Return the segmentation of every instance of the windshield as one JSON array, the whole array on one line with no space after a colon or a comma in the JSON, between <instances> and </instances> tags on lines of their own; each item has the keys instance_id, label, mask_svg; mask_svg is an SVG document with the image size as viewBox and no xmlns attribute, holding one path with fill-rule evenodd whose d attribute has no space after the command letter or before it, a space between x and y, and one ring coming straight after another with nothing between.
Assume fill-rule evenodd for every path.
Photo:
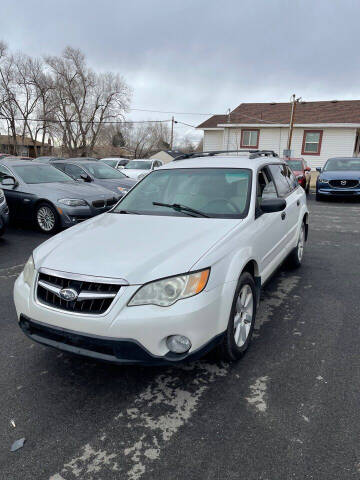
<instances>
[{"instance_id":1,"label":"windshield","mask_svg":"<svg viewBox=\"0 0 360 480\"><path fill-rule=\"evenodd\" d=\"M300 171L303 170L303 165L301 160L288 160L287 163L292 169L296 171Z\"/></svg>"},{"instance_id":2,"label":"windshield","mask_svg":"<svg viewBox=\"0 0 360 480\"><path fill-rule=\"evenodd\" d=\"M323 170L324 171L359 171L360 173L360 158L352 158L344 159L338 158L334 158L328 160Z\"/></svg>"},{"instance_id":3,"label":"windshield","mask_svg":"<svg viewBox=\"0 0 360 480\"><path fill-rule=\"evenodd\" d=\"M96 163L89 163L81 164L94 178L99 179L123 179L127 176L115 169L107 165L102 162L98 162Z\"/></svg>"},{"instance_id":4,"label":"windshield","mask_svg":"<svg viewBox=\"0 0 360 480\"><path fill-rule=\"evenodd\" d=\"M131 161L123 168L128 169L137 169L146 170L151 169L151 161Z\"/></svg>"},{"instance_id":5,"label":"windshield","mask_svg":"<svg viewBox=\"0 0 360 480\"><path fill-rule=\"evenodd\" d=\"M104 163L114 168L116 168L118 162L116 161L118 160L100 160Z\"/></svg>"},{"instance_id":6,"label":"windshield","mask_svg":"<svg viewBox=\"0 0 360 480\"><path fill-rule=\"evenodd\" d=\"M73 179L64 173L54 167L50 165L25 165L23 166L14 166L13 169L18 176L27 184L51 183L58 182L69 182L74 183Z\"/></svg>"},{"instance_id":7,"label":"windshield","mask_svg":"<svg viewBox=\"0 0 360 480\"><path fill-rule=\"evenodd\" d=\"M225 218L242 218L246 216L250 197L251 171L246 169L208 168L194 169L178 169L158 170L149 174L128 193L112 211L116 213L123 211L153 215L184 216L186 212L163 206L153 205L153 202L176 204L196 210L210 217Z\"/></svg>"}]
</instances>

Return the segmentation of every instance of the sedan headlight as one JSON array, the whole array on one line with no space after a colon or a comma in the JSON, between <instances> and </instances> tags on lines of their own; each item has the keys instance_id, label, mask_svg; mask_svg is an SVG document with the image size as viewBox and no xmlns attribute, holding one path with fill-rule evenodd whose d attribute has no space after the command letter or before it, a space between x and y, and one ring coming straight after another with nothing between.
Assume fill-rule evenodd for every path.
<instances>
[{"instance_id":1,"label":"sedan headlight","mask_svg":"<svg viewBox=\"0 0 360 480\"><path fill-rule=\"evenodd\" d=\"M129 189L121 187L117 187L118 190L124 194L128 192L129 190Z\"/></svg>"},{"instance_id":2,"label":"sedan headlight","mask_svg":"<svg viewBox=\"0 0 360 480\"><path fill-rule=\"evenodd\" d=\"M329 182L329 180L324 178L319 178L319 182L322 183L328 184Z\"/></svg>"},{"instance_id":3,"label":"sedan headlight","mask_svg":"<svg viewBox=\"0 0 360 480\"><path fill-rule=\"evenodd\" d=\"M23 271L23 275L25 283L30 287L31 287L34 278L35 272L35 268L33 258L33 256L31 255L26 263Z\"/></svg>"},{"instance_id":4,"label":"sedan headlight","mask_svg":"<svg viewBox=\"0 0 360 480\"><path fill-rule=\"evenodd\" d=\"M167 278L151 282L141 287L128 302L128 306L147 305L151 304L161 306L171 306L179 300L196 295L203 291L206 286L210 272L210 268L196 272Z\"/></svg>"},{"instance_id":5,"label":"sedan headlight","mask_svg":"<svg viewBox=\"0 0 360 480\"><path fill-rule=\"evenodd\" d=\"M65 198L63 199L59 199L58 202L65 205L70 206L86 206L88 205L86 201L82 199Z\"/></svg>"}]
</instances>

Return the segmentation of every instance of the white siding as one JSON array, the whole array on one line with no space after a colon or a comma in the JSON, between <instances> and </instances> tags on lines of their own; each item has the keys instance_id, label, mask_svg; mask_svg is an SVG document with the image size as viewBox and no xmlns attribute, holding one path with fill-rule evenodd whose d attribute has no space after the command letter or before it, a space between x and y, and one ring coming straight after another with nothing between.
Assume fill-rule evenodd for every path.
<instances>
[{"instance_id":1,"label":"white siding","mask_svg":"<svg viewBox=\"0 0 360 480\"><path fill-rule=\"evenodd\" d=\"M303 157L312 168L320 167L324 165L328 158L336 156L353 156L354 152L356 133L356 128L322 128L323 132L321 151L320 155L301 155L302 148L303 136L305 128L298 128L294 127L291 149L293 157ZM283 156L283 150L287 148L288 128L280 127L267 127L260 128L259 149L263 149L274 150L279 156ZM241 132L241 128L225 128L223 149L230 150L240 149ZM215 147L209 144L203 150L208 150L220 148L217 143ZM206 133L214 133L218 134L218 132L204 132Z\"/></svg>"},{"instance_id":2,"label":"white siding","mask_svg":"<svg viewBox=\"0 0 360 480\"><path fill-rule=\"evenodd\" d=\"M356 133L356 128L324 128L323 131L322 143L320 155L301 155L304 128L295 128L294 130L292 142L292 154L294 157L298 157L302 156L312 168L321 167L324 165L328 158L339 156L353 156L354 152Z\"/></svg>"},{"instance_id":3,"label":"white siding","mask_svg":"<svg viewBox=\"0 0 360 480\"><path fill-rule=\"evenodd\" d=\"M203 151L222 150L224 149L223 142L223 137L224 133L223 130L205 130L204 132L203 147Z\"/></svg>"}]
</instances>

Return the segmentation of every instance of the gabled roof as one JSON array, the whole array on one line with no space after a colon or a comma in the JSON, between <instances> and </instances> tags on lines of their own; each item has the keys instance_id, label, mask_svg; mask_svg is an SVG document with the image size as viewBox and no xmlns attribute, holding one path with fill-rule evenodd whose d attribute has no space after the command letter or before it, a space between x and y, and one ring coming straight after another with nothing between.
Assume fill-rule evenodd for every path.
<instances>
[{"instance_id":1,"label":"gabled roof","mask_svg":"<svg viewBox=\"0 0 360 480\"><path fill-rule=\"evenodd\" d=\"M215 115L198 126L197 128L214 128L221 124L229 123L234 124L288 124L290 119L291 109L291 103L245 103L241 104L228 115ZM332 101L305 102L297 103L295 117L295 124L320 124L343 123L360 123L360 100L350 100L340 101L334 100Z\"/></svg>"}]
</instances>

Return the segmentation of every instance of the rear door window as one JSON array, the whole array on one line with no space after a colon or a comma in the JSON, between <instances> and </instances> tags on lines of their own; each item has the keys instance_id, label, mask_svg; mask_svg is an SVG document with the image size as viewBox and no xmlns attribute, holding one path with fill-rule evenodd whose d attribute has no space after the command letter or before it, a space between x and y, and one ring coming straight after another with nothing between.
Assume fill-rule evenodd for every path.
<instances>
[{"instance_id":1,"label":"rear door window","mask_svg":"<svg viewBox=\"0 0 360 480\"><path fill-rule=\"evenodd\" d=\"M290 181L288 180L291 173L290 169L285 165L269 165L269 168L273 177L277 190L279 197L286 197L293 189L291 186Z\"/></svg>"}]
</instances>

